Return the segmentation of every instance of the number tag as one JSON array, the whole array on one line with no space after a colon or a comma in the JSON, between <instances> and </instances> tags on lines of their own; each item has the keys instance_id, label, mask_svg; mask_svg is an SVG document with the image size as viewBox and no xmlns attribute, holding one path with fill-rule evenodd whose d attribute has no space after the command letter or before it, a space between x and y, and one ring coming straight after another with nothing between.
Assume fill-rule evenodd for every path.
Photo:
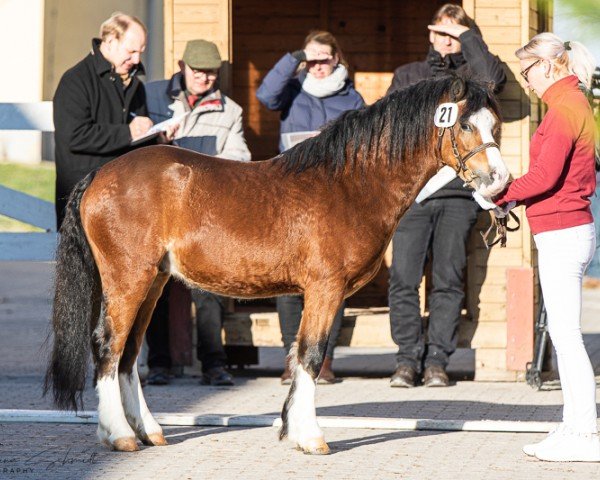
<instances>
[{"instance_id":1,"label":"number tag","mask_svg":"<svg viewBox=\"0 0 600 480\"><path fill-rule=\"evenodd\" d=\"M435 113L434 120L435 126L440 127L452 127L456 123L458 114L458 107L456 103L443 103L438 106Z\"/></svg>"}]
</instances>

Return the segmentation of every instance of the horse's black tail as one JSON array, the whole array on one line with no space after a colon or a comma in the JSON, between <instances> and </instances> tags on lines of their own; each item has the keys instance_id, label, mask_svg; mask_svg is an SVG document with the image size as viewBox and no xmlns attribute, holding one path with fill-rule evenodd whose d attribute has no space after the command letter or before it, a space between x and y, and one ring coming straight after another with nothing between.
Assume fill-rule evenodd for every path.
<instances>
[{"instance_id":1,"label":"horse's black tail","mask_svg":"<svg viewBox=\"0 0 600 480\"><path fill-rule=\"evenodd\" d=\"M71 409L77 411L79 407L83 408L83 391L85 387L90 349L91 326L98 314L101 300L101 287L97 268L83 228L79 209L83 195L95 176L94 171L77 184L69 197L63 222L60 228L56 259L55 288L52 316L54 339L53 349L45 378L44 395L52 388L55 405L61 409Z\"/></svg>"}]
</instances>

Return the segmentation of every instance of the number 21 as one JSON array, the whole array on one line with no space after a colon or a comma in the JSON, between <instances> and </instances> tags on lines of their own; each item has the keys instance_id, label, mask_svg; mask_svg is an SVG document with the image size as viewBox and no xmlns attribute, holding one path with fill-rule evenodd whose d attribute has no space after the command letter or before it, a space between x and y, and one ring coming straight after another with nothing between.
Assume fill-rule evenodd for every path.
<instances>
[{"instance_id":1,"label":"number 21","mask_svg":"<svg viewBox=\"0 0 600 480\"><path fill-rule=\"evenodd\" d=\"M451 117L452 109L451 107L442 107L441 109L441 113L439 119L440 122L445 122L449 121ZM446 119L443 117L447 114L448 114Z\"/></svg>"}]
</instances>

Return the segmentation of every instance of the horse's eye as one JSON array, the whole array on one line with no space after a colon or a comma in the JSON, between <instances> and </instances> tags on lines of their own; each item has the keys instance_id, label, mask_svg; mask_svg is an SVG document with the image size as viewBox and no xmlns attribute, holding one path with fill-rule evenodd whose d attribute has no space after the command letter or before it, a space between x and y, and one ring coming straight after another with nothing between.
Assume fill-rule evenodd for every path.
<instances>
[{"instance_id":1,"label":"horse's eye","mask_svg":"<svg viewBox=\"0 0 600 480\"><path fill-rule=\"evenodd\" d=\"M472 133L473 131L470 125L464 123L462 124L461 125L461 129L466 132Z\"/></svg>"}]
</instances>

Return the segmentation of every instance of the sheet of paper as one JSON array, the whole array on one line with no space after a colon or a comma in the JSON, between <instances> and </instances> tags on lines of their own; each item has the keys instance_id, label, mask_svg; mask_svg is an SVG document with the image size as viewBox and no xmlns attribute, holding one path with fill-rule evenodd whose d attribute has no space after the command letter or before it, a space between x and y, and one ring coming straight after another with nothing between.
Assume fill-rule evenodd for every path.
<instances>
[{"instance_id":1,"label":"sheet of paper","mask_svg":"<svg viewBox=\"0 0 600 480\"><path fill-rule=\"evenodd\" d=\"M183 114L169 119L154 125L142 136L135 139L131 142L131 145L135 145L141 143L157 136L162 132L166 132L168 128L179 124L192 112L187 112Z\"/></svg>"},{"instance_id":2,"label":"sheet of paper","mask_svg":"<svg viewBox=\"0 0 600 480\"><path fill-rule=\"evenodd\" d=\"M311 138L319 134L321 131L303 131L299 132L283 133L281 136L284 150L288 150L288 149L309 138Z\"/></svg>"}]
</instances>

